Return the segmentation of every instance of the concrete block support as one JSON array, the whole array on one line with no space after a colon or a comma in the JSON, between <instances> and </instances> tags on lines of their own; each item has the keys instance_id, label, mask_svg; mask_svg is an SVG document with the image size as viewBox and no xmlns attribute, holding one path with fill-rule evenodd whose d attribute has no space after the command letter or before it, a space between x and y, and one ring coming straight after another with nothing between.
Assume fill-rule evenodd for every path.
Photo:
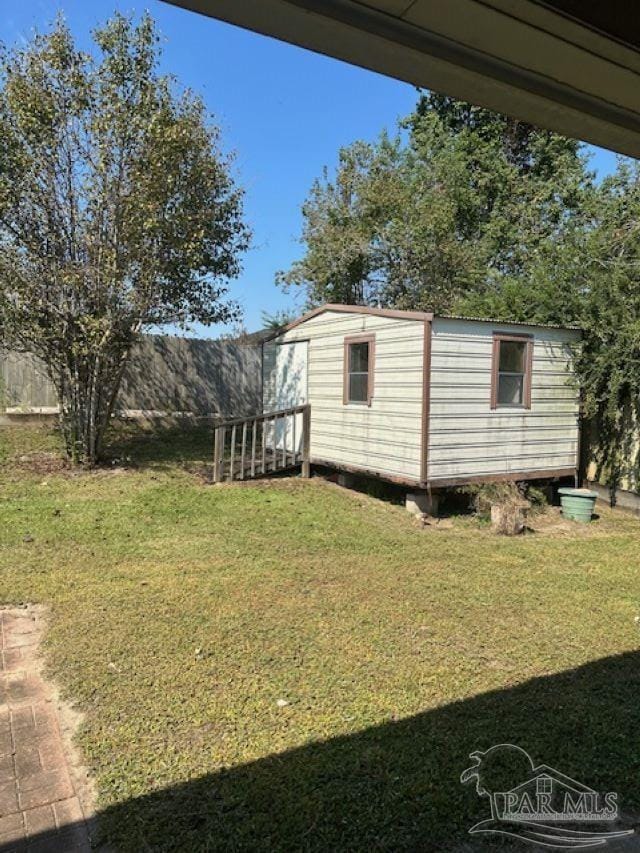
<instances>
[{"instance_id":1,"label":"concrete block support","mask_svg":"<svg viewBox=\"0 0 640 853\"><path fill-rule=\"evenodd\" d=\"M405 506L406 510L416 516L421 517L425 515L437 517L438 511L438 495L434 493L424 490L422 491L407 493L406 496Z\"/></svg>"}]
</instances>

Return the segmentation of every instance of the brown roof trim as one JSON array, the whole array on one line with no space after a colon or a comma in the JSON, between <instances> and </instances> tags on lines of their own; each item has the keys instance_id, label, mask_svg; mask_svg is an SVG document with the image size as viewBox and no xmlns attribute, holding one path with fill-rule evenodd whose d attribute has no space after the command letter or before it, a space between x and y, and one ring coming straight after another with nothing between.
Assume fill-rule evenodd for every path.
<instances>
[{"instance_id":1,"label":"brown roof trim","mask_svg":"<svg viewBox=\"0 0 640 853\"><path fill-rule=\"evenodd\" d=\"M400 319L422 321L431 321L435 318L507 325L512 326L520 326L534 329L538 328L574 331L582 331L580 327L572 325L564 326L549 324L526 323L521 321L456 315L435 314L431 312L377 308L367 306L327 303L309 311L287 325L267 336L264 340L271 340L281 335L314 317L325 312L348 313L369 315Z\"/></svg>"},{"instance_id":2,"label":"brown roof trim","mask_svg":"<svg viewBox=\"0 0 640 853\"><path fill-rule=\"evenodd\" d=\"M520 471L515 471L507 473L462 476L458 477L429 478L428 485L434 488L449 487L478 483L503 482L517 482L528 480L556 479L575 475L576 467L565 467L567 468Z\"/></svg>"},{"instance_id":3,"label":"brown roof trim","mask_svg":"<svg viewBox=\"0 0 640 853\"><path fill-rule=\"evenodd\" d=\"M422 402L421 425L421 440L420 479L422 483L427 483L428 467L428 451L430 416L431 365L432 337L432 319L424 319L423 355Z\"/></svg>"},{"instance_id":4,"label":"brown roof trim","mask_svg":"<svg viewBox=\"0 0 640 853\"><path fill-rule=\"evenodd\" d=\"M360 314L378 316L390 318L422 321L433 319L433 314L429 312L376 308L365 306L328 303L313 309L272 334L267 340L277 337L320 314L327 312L332 312L350 314Z\"/></svg>"},{"instance_id":5,"label":"brown roof trim","mask_svg":"<svg viewBox=\"0 0 640 853\"><path fill-rule=\"evenodd\" d=\"M421 487L421 483L417 480L411 478L385 474L375 470L355 465L351 465L336 461L332 461L317 457L311 458L311 464L335 470L342 471L356 475L373 478L398 485L412 487L412 488Z\"/></svg>"},{"instance_id":6,"label":"brown roof trim","mask_svg":"<svg viewBox=\"0 0 640 853\"><path fill-rule=\"evenodd\" d=\"M554 480L575 476L576 469L571 467L555 469L521 471L499 474L474 475L448 478L434 478L425 483L411 478L385 474L381 472L363 467L328 460L318 457L312 457L311 463L322 467L377 479L399 485L436 491L441 488L448 488L477 483L506 482L521 482L527 480Z\"/></svg>"},{"instance_id":7,"label":"brown roof trim","mask_svg":"<svg viewBox=\"0 0 640 853\"><path fill-rule=\"evenodd\" d=\"M527 322L518 320L502 319L461 315L447 314L436 314L435 317L446 320L456 320L485 323L490 323L496 325L520 326L534 329L538 328L549 329L557 329L563 331L574 331L583 332L584 330L579 325L564 325L549 323L543 323Z\"/></svg>"}]
</instances>

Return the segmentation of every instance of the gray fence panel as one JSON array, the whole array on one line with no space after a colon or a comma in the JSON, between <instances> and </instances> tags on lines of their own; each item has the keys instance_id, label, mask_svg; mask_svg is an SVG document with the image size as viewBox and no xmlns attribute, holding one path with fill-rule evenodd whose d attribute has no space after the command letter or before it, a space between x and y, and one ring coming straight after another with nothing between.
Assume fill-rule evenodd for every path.
<instances>
[{"instance_id":1,"label":"gray fence panel","mask_svg":"<svg viewBox=\"0 0 640 853\"><path fill-rule=\"evenodd\" d=\"M124 376L116 408L127 413L150 412L161 414L187 413L193 415L246 416L261 410L261 350L259 345L234 341L215 341L150 335L144 336L132 352ZM55 391L39 358L7 351L0 353L0 411L37 412L54 408L57 404Z\"/></svg>"},{"instance_id":2,"label":"gray fence panel","mask_svg":"<svg viewBox=\"0 0 640 853\"><path fill-rule=\"evenodd\" d=\"M34 356L10 352L1 352L0 357L0 410L13 409L20 411L27 411L56 408L57 404L57 398L54 387L48 378L42 362Z\"/></svg>"}]
</instances>

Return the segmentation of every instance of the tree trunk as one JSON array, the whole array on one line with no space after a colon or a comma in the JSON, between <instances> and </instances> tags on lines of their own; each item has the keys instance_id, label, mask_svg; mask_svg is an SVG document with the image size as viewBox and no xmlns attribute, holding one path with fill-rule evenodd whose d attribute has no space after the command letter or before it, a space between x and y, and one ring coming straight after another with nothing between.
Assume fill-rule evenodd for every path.
<instances>
[{"instance_id":1,"label":"tree trunk","mask_svg":"<svg viewBox=\"0 0 640 853\"><path fill-rule=\"evenodd\" d=\"M105 435L120 386L128 351L72 358L59 370L56 380L60 411L60 424L68 457L74 464L92 467L100 460Z\"/></svg>"},{"instance_id":2,"label":"tree trunk","mask_svg":"<svg viewBox=\"0 0 640 853\"><path fill-rule=\"evenodd\" d=\"M491 505L491 521L493 530L497 533L503 535L516 535L520 534L524 531L526 523L527 512L529 508L529 503L524 501L520 503L508 502Z\"/></svg>"}]
</instances>

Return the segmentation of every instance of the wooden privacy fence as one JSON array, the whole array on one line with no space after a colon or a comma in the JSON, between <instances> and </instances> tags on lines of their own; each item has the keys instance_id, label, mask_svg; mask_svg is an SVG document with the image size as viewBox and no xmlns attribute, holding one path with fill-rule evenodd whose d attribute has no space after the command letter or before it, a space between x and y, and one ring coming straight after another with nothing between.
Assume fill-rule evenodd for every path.
<instances>
[{"instance_id":1,"label":"wooden privacy fence","mask_svg":"<svg viewBox=\"0 0 640 853\"><path fill-rule=\"evenodd\" d=\"M116 412L128 416L187 414L200 417L213 416L228 418L247 416L261 408L261 348L259 343L221 340L217 341L157 335L143 335L132 350L125 371L116 404ZM54 387L48 378L45 366L36 356L4 350L0 339L0 414L57 414L58 402Z\"/></svg>"},{"instance_id":2,"label":"wooden privacy fence","mask_svg":"<svg viewBox=\"0 0 640 853\"><path fill-rule=\"evenodd\" d=\"M214 433L214 460L213 481L218 482L250 479L301 465L302 477L310 477L310 408L309 404L227 421L216 426Z\"/></svg>"}]
</instances>

